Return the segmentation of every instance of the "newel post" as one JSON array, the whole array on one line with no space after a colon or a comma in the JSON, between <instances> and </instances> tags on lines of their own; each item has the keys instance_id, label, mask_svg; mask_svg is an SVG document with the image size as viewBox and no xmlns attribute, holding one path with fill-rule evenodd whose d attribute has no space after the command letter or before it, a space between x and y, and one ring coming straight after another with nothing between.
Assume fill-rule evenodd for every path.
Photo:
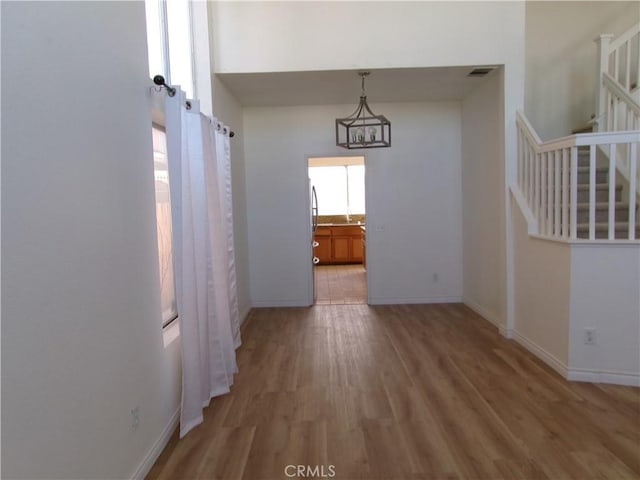
<instances>
[{"instance_id":1,"label":"newel post","mask_svg":"<svg viewBox=\"0 0 640 480\"><path fill-rule=\"evenodd\" d=\"M608 72L609 68L609 53L610 43L613 37L613 34L603 34L594 40L596 42L598 51L598 62L596 100L595 122L594 126L596 131L604 131L606 109L606 92L603 86L603 73Z\"/></svg>"}]
</instances>

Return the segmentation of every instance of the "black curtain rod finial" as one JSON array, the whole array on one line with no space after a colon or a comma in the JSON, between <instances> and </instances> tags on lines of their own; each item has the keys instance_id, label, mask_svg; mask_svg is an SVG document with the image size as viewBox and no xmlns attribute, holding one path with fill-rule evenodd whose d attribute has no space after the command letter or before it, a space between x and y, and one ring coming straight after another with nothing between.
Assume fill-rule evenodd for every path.
<instances>
[{"instance_id":1,"label":"black curtain rod finial","mask_svg":"<svg viewBox=\"0 0 640 480\"><path fill-rule=\"evenodd\" d=\"M154 76L153 81L156 85L165 87L167 90L169 96L172 97L176 94L176 89L166 84L164 77L161 75L158 75Z\"/></svg>"}]
</instances>

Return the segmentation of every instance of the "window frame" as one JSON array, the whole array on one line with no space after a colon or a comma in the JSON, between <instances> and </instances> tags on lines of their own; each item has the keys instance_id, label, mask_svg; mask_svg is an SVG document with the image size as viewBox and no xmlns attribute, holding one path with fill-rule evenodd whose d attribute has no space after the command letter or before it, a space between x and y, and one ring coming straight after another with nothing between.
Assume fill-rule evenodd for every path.
<instances>
[{"instance_id":1,"label":"window frame","mask_svg":"<svg viewBox=\"0 0 640 480\"><path fill-rule=\"evenodd\" d=\"M160 29L161 54L162 72L167 84L173 85L170 55L169 20L167 5L167 0L145 0L145 8L148 3L155 2L158 6L158 18L156 19L159 23ZM189 48L188 54L189 58L189 66L191 77L191 81L189 86L192 93L191 99L198 99L196 76L194 27L192 1L186 1L187 11L188 42ZM148 54L152 53L149 43L150 39L147 35L148 49ZM150 78L158 74L158 72L150 72ZM185 85L181 85L182 89L186 91L187 89Z\"/></svg>"},{"instance_id":2,"label":"window frame","mask_svg":"<svg viewBox=\"0 0 640 480\"><path fill-rule=\"evenodd\" d=\"M173 219L173 206L171 203L171 181L168 177L169 193L169 204L171 216L170 220L171 226L171 256L173 284L173 295L175 302L175 314L166 320L162 320L161 324L163 330L165 330L172 326L179 318L179 314L177 297L176 280L175 274L176 270L174 250L174 236L173 232L174 228ZM162 132L165 136L165 146L166 144L166 127L152 120L151 126L152 136L153 139L153 130L155 129ZM155 149L152 144L152 160L154 163L154 198L156 194L155 187L155 159L153 155L155 153ZM156 212L156 242L158 242L157 233L157 197L154 203L154 209ZM159 246L158 248L158 256L157 260L158 264L159 274L161 273L160 257ZM162 297L162 284L160 284L160 293ZM168 155L168 151L164 154Z\"/></svg>"}]
</instances>

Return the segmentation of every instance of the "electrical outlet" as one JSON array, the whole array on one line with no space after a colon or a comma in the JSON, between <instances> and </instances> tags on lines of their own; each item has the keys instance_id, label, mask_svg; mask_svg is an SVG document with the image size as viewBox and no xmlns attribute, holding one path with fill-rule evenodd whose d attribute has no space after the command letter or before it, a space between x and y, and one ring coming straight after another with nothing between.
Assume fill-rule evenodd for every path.
<instances>
[{"instance_id":1,"label":"electrical outlet","mask_svg":"<svg viewBox=\"0 0 640 480\"><path fill-rule=\"evenodd\" d=\"M584 333L584 341L585 345L595 345L596 343L596 333L595 328L585 328Z\"/></svg>"},{"instance_id":2,"label":"electrical outlet","mask_svg":"<svg viewBox=\"0 0 640 480\"><path fill-rule=\"evenodd\" d=\"M135 406L131 411L131 429L135 431L138 427L139 423L139 406Z\"/></svg>"}]
</instances>

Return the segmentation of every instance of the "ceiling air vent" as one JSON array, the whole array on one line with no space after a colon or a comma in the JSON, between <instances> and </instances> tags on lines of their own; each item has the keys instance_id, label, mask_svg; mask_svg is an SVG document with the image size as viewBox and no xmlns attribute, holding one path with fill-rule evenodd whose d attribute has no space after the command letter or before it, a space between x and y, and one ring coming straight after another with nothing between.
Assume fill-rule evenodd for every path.
<instances>
[{"instance_id":1,"label":"ceiling air vent","mask_svg":"<svg viewBox=\"0 0 640 480\"><path fill-rule=\"evenodd\" d=\"M481 77L486 75L491 72L494 69L490 67L486 67L482 68L476 68L471 71L468 75L470 77Z\"/></svg>"}]
</instances>

